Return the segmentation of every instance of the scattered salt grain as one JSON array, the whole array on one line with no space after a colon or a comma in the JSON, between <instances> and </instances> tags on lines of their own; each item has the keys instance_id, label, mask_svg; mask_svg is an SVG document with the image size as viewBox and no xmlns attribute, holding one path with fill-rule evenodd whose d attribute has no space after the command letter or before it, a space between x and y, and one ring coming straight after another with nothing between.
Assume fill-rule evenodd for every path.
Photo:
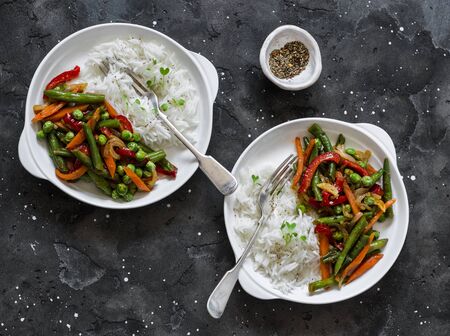
<instances>
[{"instance_id":1,"label":"scattered salt grain","mask_svg":"<svg viewBox=\"0 0 450 336\"><path fill-rule=\"evenodd\" d=\"M128 277L124 277L124 282L128 282L129 278L128 280Z\"/></svg>"},{"instance_id":2,"label":"scattered salt grain","mask_svg":"<svg viewBox=\"0 0 450 336\"><path fill-rule=\"evenodd\" d=\"M413 181L417 180L416 179L415 175L411 175L410 179Z\"/></svg>"}]
</instances>

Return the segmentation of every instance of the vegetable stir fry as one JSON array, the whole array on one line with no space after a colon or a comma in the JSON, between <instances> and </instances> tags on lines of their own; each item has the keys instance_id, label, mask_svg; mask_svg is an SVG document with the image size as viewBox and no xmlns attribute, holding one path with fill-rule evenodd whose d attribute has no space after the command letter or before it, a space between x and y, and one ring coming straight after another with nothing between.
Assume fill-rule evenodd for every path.
<instances>
[{"instance_id":1,"label":"vegetable stir fry","mask_svg":"<svg viewBox=\"0 0 450 336\"><path fill-rule=\"evenodd\" d=\"M308 130L312 136L303 138L304 148L299 138L294 139L298 157L297 170L291 187L298 191L300 206L307 211L314 211L318 216L314 222L319 244L321 280L309 284L309 292L313 292L333 286L348 284L362 275L376 264L383 256L381 250L389 240L379 238L380 233L372 228L377 221L384 221L386 217L393 217L392 205L397 201L392 198L389 162L386 158L382 169L377 170L368 163L372 153L368 150L363 151L345 146L345 137L340 133L335 146L331 145L330 139L318 124L313 124Z\"/></svg>"},{"instance_id":2,"label":"vegetable stir fry","mask_svg":"<svg viewBox=\"0 0 450 336\"><path fill-rule=\"evenodd\" d=\"M78 76L80 70L77 65L73 70L67 71L55 77L46 87L44 94L45 105L34 105L35 117L31 120L35 123L40 122L42 127L37 133L38 138L47 141L49 148L49 154L54 163L56 176L65 181L75 181L79 179L83 179L91 181L105 194L116 200L132 201L136 191L150 192L161 175L176 178L177 168L166 159L166 153L162 150L155 151L142 142L140 134L133 131L132 123L124 116L117 113L113 106L106 101L104 95L84 92L88 84L66 84Z\"/></svg>"}]
</instances>

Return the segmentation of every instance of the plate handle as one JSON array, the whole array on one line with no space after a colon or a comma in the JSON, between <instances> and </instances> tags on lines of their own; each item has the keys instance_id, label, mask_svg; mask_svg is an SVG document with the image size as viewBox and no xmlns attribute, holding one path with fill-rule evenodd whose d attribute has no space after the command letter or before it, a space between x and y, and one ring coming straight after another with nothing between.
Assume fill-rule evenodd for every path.
<instances>
[{"instance_id":1,"label":"plate handle","mask_svg":"<svg viewBox=\"0 0 450 336\"><path fill-rule=\"evenodd\" d=\"M208 87L211 97L211 106L214 102L218 92L219 82L218 75L216 69L212 63L205 57L204 56L197 53L191 51L191 55L198 61L203 71L206 76L208 83Z\"/></svg>"},{"instance_id":2,"label":"plate handle","mask_svg":"<svg viewBox=\"0 0 450 336\"><path fill-rule=\"evenodd\" d=\"M19 159L24 168L32 175L38 178L42 179L46 179L42 172L40 170L35 163L32 156L28 145L27 144L25 137L25 133L26 132L22 131L19 141L18 148Z\"/></svg>"},{"instance_id":3,"label":"plate handle","mask_svg":"<svg viewBox=\"0 0 450 336\"><path fill-rule=\"evenodd\" d=\"M357 125L363 128L368 131L382 141L392 155L395 160L397 159L396 150L392 139L386 131L380 127L372 124L366 123L358 123Z\"/></svg>"}]
</instances>

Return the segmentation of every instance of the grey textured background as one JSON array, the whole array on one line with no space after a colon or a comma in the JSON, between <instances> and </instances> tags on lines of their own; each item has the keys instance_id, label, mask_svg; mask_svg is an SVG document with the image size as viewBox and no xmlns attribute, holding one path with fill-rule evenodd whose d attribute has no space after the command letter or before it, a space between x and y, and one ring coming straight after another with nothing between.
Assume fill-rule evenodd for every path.
<instances>
[{"instance_id":1,"label":"grey textured background","mask_svg":"<svg viewBox=\"0 0 450 336\"><path fill-rule=\"evenodd\" d=\"M364 335L447 335L450 329L449 192L449 144L450 3L444 0L364 1L163 1L20 1L0 1L1 33L0 66L0 139L1 143L0 190L0 335ZM214 110L214 129L209 151L230 168L246 146L260 133L289 119L311 116L324 116L352 122L368 122L380 125L390 133L396 145L400 166L410 198L410 228L403 251L392 269L373 289L346 302L323 306L311 306L279 301L261 301L249 296L237 286L223 319L216 321L208 316L204 303L220 277L233 263L233 255L224 230L222 207L223 199L199 172L176 194L153 206L131 211L109 211L84 205L70 198L48 183L32 177L21 166L17 157L17 143L23 124L24 105L29 83L40 61L59 40L84 27L110 21L142 24L166 33L191 50L200 52L214 63L220 75L220 87ZM294 94L279 90L263 77L258 61L259 49L268 32L280 25L289 23L303 27L314 35L322 49L323 71L319 81L310 89Z\"/></svg>"}]
</instances>

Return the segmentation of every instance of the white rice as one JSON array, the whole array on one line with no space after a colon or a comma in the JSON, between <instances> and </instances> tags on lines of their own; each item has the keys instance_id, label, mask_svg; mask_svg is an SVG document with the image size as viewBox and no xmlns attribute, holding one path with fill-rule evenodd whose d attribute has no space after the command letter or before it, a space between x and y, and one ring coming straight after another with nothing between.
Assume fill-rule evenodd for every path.
<instances>
[{"instance_id":1,"label":"white rice","mask_svg":"<svg viewBox=\"0 0 450 336\"><path fill-rule=\"evenodd\" d=\"M192 80L187 70L180 67L175 55L167 51L164 46L151 42L145 42L136 38L130 38L126 40L119 39L98 45L88 56L86 63L82 68L80 79L88 83L88 91L102 92L113 105L132 122L136 131L140 133L147 144L157 148L180 144L177 139L164 127L161 121L157 119L147 98L140 97L133 89L131 79L123 72L122 68L127 67L143 77L144 81L150 85L158 96L160 106L164 104L167 109L164 113L175 126L180 131L191 141L195 143L196 139L196 128L198 124L198 115L197 111L198 95ZM102 60L108 59L117 58L111 64L110 71L105 78L96 65ZM169 73L165 75L161 74L160 68L169 68Z\"/></svg>"},{"instance_id":2,"label":"white rice","mask_svg":"<svg viewBox=\"0 0 450 336\"><path fill-rule=\"evenodd\" d=\"M301 287L320 278L318 241L314 232L313 218L304 214L298 214L296 207L296 194L287 183L281 193L275 198L273 210L265 225L260 232L249 256L254 266L254 269L269 278L274 287L285 293L291 292L294 288ZM261 186L270 175L271 171L266 169L259 172L244 172L240 178L240 186L236 194L236 202L234 208L236 219L236 225L234 229L240 239L241 246L244 248L254 231L260 216L259 207L256 203ZM295 229L297 235L287 244L280 227L284 221L296 224ZM252 179L252 174L260 176L256 184Z\"/></svg>"}]
</instances>

